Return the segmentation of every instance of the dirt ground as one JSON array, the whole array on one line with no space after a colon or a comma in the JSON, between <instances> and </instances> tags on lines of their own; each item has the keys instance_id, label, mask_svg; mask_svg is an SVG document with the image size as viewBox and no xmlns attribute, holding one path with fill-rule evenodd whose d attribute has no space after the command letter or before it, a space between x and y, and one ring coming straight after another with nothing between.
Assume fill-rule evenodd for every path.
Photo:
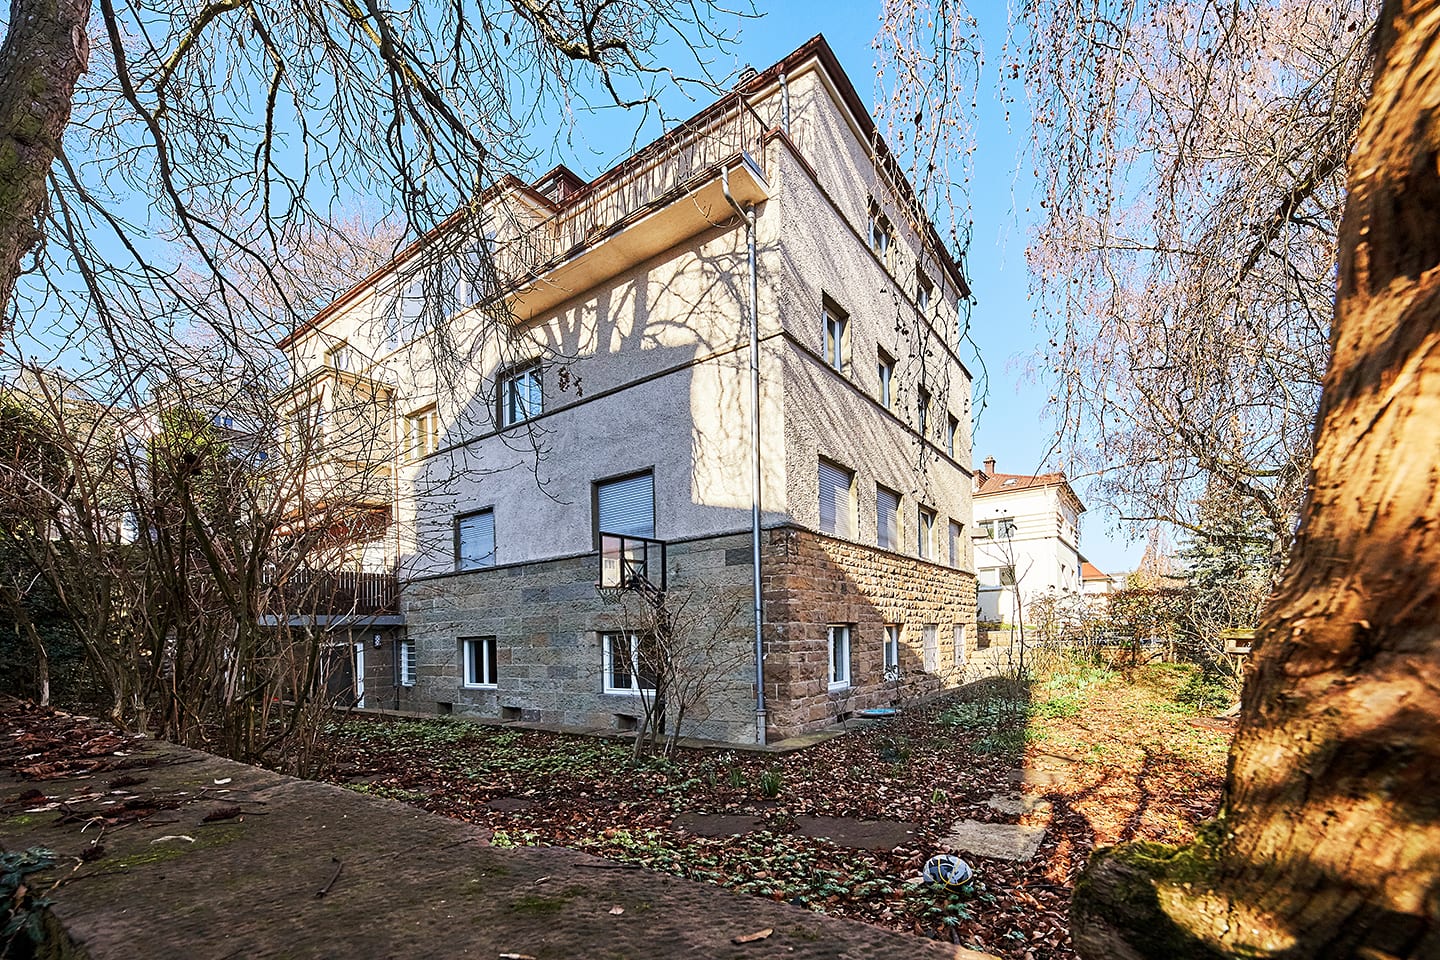
<instances>
[{"instance_id":1,"label":"dirt ground","mask_svg":"<svg viewBox=\"0 0 1440 960\"><path fill-rule=\"evenodd\" d=\"M1135 839L1177 843L1190 839L1197 824L1217 812L1231 730L1211 718L1224 696L1200 682L1193 668L1158 663L1127 671L1065 662L1028 686L996 679L973 684L957 695L789 755L691 749L633 766L625 742L445 721L358 719L335 724L330 731L331 779L360 791L391 797L489 828L497 846L564 846L832 914L1015 958L1070 958L1067 913L1072 882L1095 846ZM1045 826L1037 855L1026 863L986 857L956 849L976 870L972 884L950 893L916 882L925 859L947 849L944 838L959 820ZM824 818L893 822L884 828L856 824L854 837ZM875 837L906 837L890 849L875 849Z\"/></svg>"}]
</instances>

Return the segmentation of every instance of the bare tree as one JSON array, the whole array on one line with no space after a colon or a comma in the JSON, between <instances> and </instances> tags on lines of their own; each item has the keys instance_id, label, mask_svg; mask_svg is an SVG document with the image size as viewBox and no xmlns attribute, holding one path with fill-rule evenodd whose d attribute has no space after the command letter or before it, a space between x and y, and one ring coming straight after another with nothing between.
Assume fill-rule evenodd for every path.
<instances>
[{"instance_id":1,"label":"bare tree","mask_svg":"<svg viewBox=\"0 0 1440 960\"><path fill-rule=\"evenodd\" d=\"M1053 318L1045 362L1054 383L1057 415L1072 454L1128 518L1196 527L1195 500L1209 489L1246 499L1264 516L1277 564L1293 533L1311 452L1311 428L1328 353L1334 255L1346 165L1366 92L1375 0L1319 5L1304 2L1159 4L1140 0L1027 0L1017 12L1022 45L1010 52L1005 75L1022 78L1033 120L1032 159L1041 181L1041 223L1029 256L1042 316Z\"/></svg>"},{"instance_id":2,"label":"bare tree","mask_svg":"<svg viewBox=\"0 0 1440 960\"><path fill-rule=\"evenodd\" d=\"M1379 19L1373 87L1358 134L1341 232L1333 346L1315 437L1314 477L1283 586L1265 613L1231 756L1221 816L1188 848L1130 845L1097 854L1077 886L1073 912L1075 945L1085 957L1432 957L1440 954L1435 850L1440 848L1440 764L1433 732L1440 707L1440 542L1433 533L1440 506L1432 461L1414 454L1440 445L1440 271L1440 232L1432 212L1440 198L1440 172L1434 162L1440 92L1440 4L1388 1Z\"/></svg>"}]
</instances>

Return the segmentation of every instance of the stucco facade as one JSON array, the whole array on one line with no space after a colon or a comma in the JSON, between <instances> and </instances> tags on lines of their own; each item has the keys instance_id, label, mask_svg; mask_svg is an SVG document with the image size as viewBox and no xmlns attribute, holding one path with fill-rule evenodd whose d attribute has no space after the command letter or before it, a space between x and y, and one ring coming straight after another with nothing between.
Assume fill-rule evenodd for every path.
<instances>
[{"instance_id":1,"label":"stucco facade","mask_svg":"<svg viewBox=\"0 0 1440 960\"><path fill-rule=\"evenodd\" d=\"M1030 604L1045 597L1079 596L1082 592L1082 559L1079 548L1080 518L1085 508L1061 473L1026 475L996 473L993 457L977 473L974 500L974 546L978 585L979 620L1013 625L1024 620Z\"/></svg>"},{"instance_id":2,"label":"stucco facade","mask_svg":"<svg viewBox=\"0 0 1440 960\"><path fill-rule=\"evenodd\" d=\"M762 577L772 561L787 571L762 588L768 731L756 731L755 658L737 657L692 715L696 735L735 740L782 736L824 726L850 711L842 702L821 709L804 671L826 669L826 624L852 624L853 665L868 670L874 616L794 602L843 582L861 583L888 624L913 624L917 652L905 681L882 689L857 679L853 701L871 705L945 685L975 634L975 576L968 532L972 516L970 377L956 352L957 301L970 295L957 266L928 225L917 233L903 214L904 188L878 172L873 126L822 38L816 38L665 138L588 184L561 169L532 184L502 183L488 197L487 232L498 267L514 266L541 234L549 258L513 271L499 288L507 319L496 329L494 304L438 310L424 296L427 263L465 255L441 235L407 252L286 340L300 386L285 401L298 411L320 404L319 422L335 425L342 376L383 397L385 416L358 419L378 455L351 465L392 520L378 549L393 559L402 583L404 642L414 645L415 681L383 695L405 707L590 726L624 725L635 711L603 683L601 636L634 627L623 610L597 596L600 484L647 473L653 488L653 538L667 543L668 596L705 595L710 605L734 611L724 643L754 645L751 503L760 502ZM759 404L752 412L747 227L725 197L726 189L754 218ZM493 637L498 679L483 689L461 682L462 637ZM821 516L821 461L849 474L844 530ZM834 547L809 575L773 546L787 537L817 537ZM463 523L480 514L493 544L480 569L466 569ZM876 497L893 496L900 536L880 532ZM510 407L519 377L524 381L523 417ZM882 245L873 238L877 215L889 231ZM828 341L825 328L838 317L844 330ZM759 486L753 480L752 445L759 453Z\"/></svg>"}]
</instances>

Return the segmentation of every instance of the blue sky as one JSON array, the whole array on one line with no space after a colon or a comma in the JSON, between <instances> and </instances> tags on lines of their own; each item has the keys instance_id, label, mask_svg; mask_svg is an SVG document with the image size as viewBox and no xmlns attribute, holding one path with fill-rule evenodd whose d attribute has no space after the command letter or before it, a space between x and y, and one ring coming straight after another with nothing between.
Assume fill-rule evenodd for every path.
<instances>
[{"instance_id":1,"label":"blue sky","mask_svg":"<svg viewBox=\"0 0 1440 960\"><path fill-rule=\"evenodd\" d=\"M1053 457L1055 437L1045 406L1050 389L1027 375L1045 338L1029 299L1025 250L1032 218L1028 208L1034 175L1029 164L1019 164L1018 151L1027 140L1023 105L1015 105L1010 125L996 89L997 70L1008 27L1006 5L998 0L979 0L969 8L980 24L986 60L981 76L974 173L969 189L975 231L968 255L969 276L977 301L972 314L972 333L989 373L988 398L976 425L974 453L977 462L994 455L1000 472L1027 473L1059 465ZM875 53L870 45L879 25L879 3L770 2L756 0L760 19L737 22L741 41L730 58L715 63L715 73L723 74L749 64L761 69L778 60L819 31L824 34L860 94L873 102ZM1081 550L1107 573L1133 570L1143 550L1143 542L1131 543L1095 497L1089 497L1082 477L1075 484L1082 499L1094 504L1083 520ZM568 148L582 155L588 145L595 155L560 157L579 172L594 176L625 153L632 130L611 113L580 117ZM607 133L625 128L623 142L607 143ZM680 102L670 106L681 117L693 111Z\"/></svg>"}]
</instances>

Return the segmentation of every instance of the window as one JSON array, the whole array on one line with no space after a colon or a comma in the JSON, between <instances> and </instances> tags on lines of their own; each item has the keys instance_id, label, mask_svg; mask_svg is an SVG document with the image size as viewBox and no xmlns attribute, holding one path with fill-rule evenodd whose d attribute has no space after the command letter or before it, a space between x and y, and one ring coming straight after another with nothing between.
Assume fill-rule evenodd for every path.
<instances>
[{"instance_id":1,"label":"window","mask_svg":"<svg viewBox=\"0 0 1440 960\"><path fill-rule=\"evenodd\" d=\"M982 567L977 572L977 577L979 586L986 587L998 587L1000 583L998 567Z\"/></svg>"},{"instance_id":2,"label":"window","mask_svg":"<svg viewBox=\"0 0 1440 960\"><path fill-rule=\"evenodd\" d=\"M955 416L947 414L945 440L946 453L953 458L955 456L956 444L959 427L959 421Z\"/></svg>"},{"instance_id":3,"label":"window","mask_svg":"<svg viewBox=\"0 0 1440 960\"><path fill-rule=\"evenodd\" d=\"M938 624L925 624L922 629L922 666L924 672L933 674L938 671L939 658L938 651Z\"/></svg>"},{"instance_id":4,"label":"window","mask_svg":"<svg viewBox=\"0 0 1440 960\"><path fill-rule=\"evenodd\" d=\"M354 358L352 349L348 343L341 342L326 352L325 359L325 365L335 371L346 372L351 370Z\"/></svg>"},{"instance_id":5,"label":"window","mask_svg":"<svg viewBox=\"0 0 1440 960\"><path fill-rule=\"evenodd\" d=\"M963 565L963 524L952 519L948 524L949 544L949 562L952 567L959 567Z\"/></svg>"},{"instance_id":6,"label":"window","mask_svg":"<svg viewBox=\"0 0 1440 960\"><path fill-rule=\"evenodd\" d=\"M819 522L821 531L839 537L852 538L854 534L854 473L824 460L819 460Z\"/></svg>"},{"instance_id":7,"label":"window","mask_svg":"<svg viewBox=\"0 0 1440 960\"><path fill-rule=\"evenodd\" d=\"M916 301L919 310L923 313L928 313L933 300L934 288L930 280L922 273L917 271L917 278Z\"/></svg>"},{"instance_id":8,"label":"window","mask_svg":"<svg viewBox=\"0 0 1440 960\"><path fill-rule=\"evenodd\" d=\"M879 385L879 402L888 410L893 408L893 380L895 361L885 350L880 349L878 353L878 360L877 369Z\"/></svg>"},{"instance_id":9,"label":"window","mask_svg":"<svg viewBox=\"0 0 1440 960\"><path fill-rule=\"evenodd\" d=\"M966 661L966 652L967 626L964 624L956 624L954 627L954 648L953 653L954 663L958 665L963 665Z\"/></svg>"},{"instance_id":10,"label":"window","mask_svg":"<svg viewBox=\"0 0 1440 960\"><path fill-rule=\"evenodd\" d=\"M826 364L842 374L846 373L848 353L848 315L826 297L822 311L823 331L823 356Z\"/></svg>"},{"instance_id":11,"label":"window","mask_svg":"<svg viewBox=\"0 0 1440 960\"><path fill-rule=\"evenodd\" d=\"M899 659L901 626L897 624L889 624L884 627L884 679L889 680L899 679Z\"/></svg>"},{"instance_id":12,"label":"window","mask_svg":"<svg viewBox=\"0 0 1440 960\"><path fill-rule=\"evenodd\" d=\"M989 539L993 538L1006 539L1014 538L1016 526L1013 520L1009 518L1001 518L979 522L977 529L977 534L980 539Z\"/></svg>"},{"instance_id":13,"label":"window","mask_svg":"<svg viewBox=\"0 0 1440 960\"><path fill-rule=\"evenodd\" d=\"M495 533L493 508L456 516L456 570L467 570L493 566L495 562Z\"/></svg>"},{"instance_id":14,"label":"window","mask_svg":"<svg viewBox=\"0 0 1440 960\"><path fill-rule=\"evenodd\" d=\"M653 538L655 534L655 522L653 472L647 472L595 484L595 503L597 532L647 538Z\"/></svg>"},{"instance_id":15,"label":"window","mask_svg":"<svg viewBox=\"0 0 1440 960\"><path fill-rule=\"evenodd\" d=\"M497 684L497 662L496 637L462 638L463 686L473 688L494 688Z\"/></svg>"},{"instance_id":16,"label":"window","mask_svg":"<svg viewBox=\"0 0 1440 960\"><path fill-rule=\"evenodd\" d=\"M872 199L869 204L869 243L872 250L882 261L889 265L891 249L893 245L893 229L887 217L881 212L877 203Z\"/></svg>"},{"instance_id":17,"label":"window","mask_svg":"<svg viewBox=\"0 0 1440 960\"><path fill-rule=\"evenodd\" d=\"M412 460L417 460L435 453L438 448L439 428L437 409L432 406L406 416L404 446L407 457Z\"/></svg>"},{"instance_id":18,"label":"window","mask_svg":"<svg viewBox=\"0 0 1440 960\"><path fill-rule=\"evenodd\" d=\"M1013 565L999 567L999 582L1001 586L1014 586L1016 582L1016 578L1015 569Z\"/></svg>"},{"instance_id":19,"label":"window","mask_svg":"<svg viewBox=\"0 0 1440 960\"><path fill-rule=\"evenodd\" d=\"M396 646L397 656L397 672L399 685L409 687L416 684L415 640L411 639L403 639L398 641Z\"/></svg>"},{"instance_id":20,"label":"window","mask_svg":"<svg viewBox=\"0 0 1440 960\"><path fill-rule=\"evenodd\" d=\"M924 559L935 559L935 529L936 512L921 505L917 510L917 555Z\"/></svg>"},{"instance_id":21,"label":"window","mask_svg":"<svg viewBox=\"0 0 1440 960\"><path fill-rule=\"evenodd\" d=\"M540 414L543 409L541 370L540 364L532 364L510 372L502 377L499 386L499 401L500 405L499 424L502 428L517 424Z\"/></svg>"},{"instance_id":22,"label":"window","mask_svg":"<svg viewBox=\"0 0 1440 960\"><path fill-rule=\"evenodd\" d=\"M848 687L850 683L850 649L851 629L850 625L828 625L827 630L827 638L829 650L829 689L833 690Z\"/></svg>"},{"instance_id":23,"label":"window","mask_svg":"<svg viewBox=\"0 0 1440 960\"><path fill-rule=\"evenodd\" d=\"M919 388L917 399L916 429L922 437L926 435L928 426L928 413L931 402L931 393L923 386Z\"/></svg>"},{"instance_id":24,"label":"window","mask_svg":"<svg viewBox=\"0 0 1440 960\"><path fill-rule=\"evenodd\" d=\"M655 688L655 677L652 663L653 653L638 634L623 632L609 632L601 634L604 663L604 691L608 693L626 693L653 692Z\"/></svg>"},{"instance_id":25,"label":"window","mask_svg":"<svg viewBox=\"0 0 1440 960\"><path fill-rule=\"evenodd\" d=\"M900 550L900 536L899 517L900 495L886 487L877 486L877 497L876 542L879 547L891 550Z\"/></svg>"}]
</instances>

